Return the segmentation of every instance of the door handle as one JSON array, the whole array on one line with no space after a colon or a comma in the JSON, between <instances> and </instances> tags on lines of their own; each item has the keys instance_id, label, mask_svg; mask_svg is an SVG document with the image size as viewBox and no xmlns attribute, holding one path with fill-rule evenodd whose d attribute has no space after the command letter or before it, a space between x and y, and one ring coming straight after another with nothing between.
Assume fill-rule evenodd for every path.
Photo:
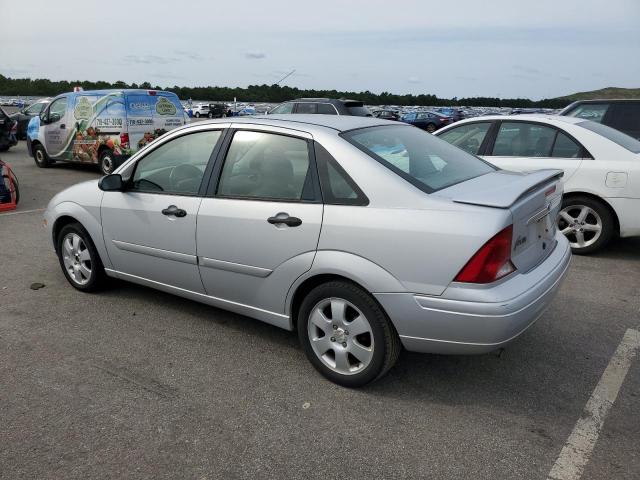
<instances>
[{"instance_id":1,"label":"door handle","mask_svg":"<svg viewBox=\"0 0 640 480\"><path fill-rule=\"evenodd\" d=\"M60 129L64 129L66 128L66 124L61 124L60 127Z\"/></svg>"},{"instance_id":2,"label":"door handle","mask_svg":"<svg viewBox=\"0 0 640 480\"><path fill-rule=\"evenodd\" d=\"M186 210L181 209L174 205L170 205L170 206L162 210L162 214L168 216L173 216L181 218L181 217L185 217L187 214Z\"/></svg>"},{"instance_id":3,"label":"door handle","mask_svg":"<svg viewBox=\"0 0 640 480\"><path fill-rule=\"evenodd\" d=\"M302 224L302 220L299 218L290 216L286 213L279 213L275 216L267 218L268 223L276 225L279 224L284 224L290 227L296 227Z\"/></svg>"}]
</instances>

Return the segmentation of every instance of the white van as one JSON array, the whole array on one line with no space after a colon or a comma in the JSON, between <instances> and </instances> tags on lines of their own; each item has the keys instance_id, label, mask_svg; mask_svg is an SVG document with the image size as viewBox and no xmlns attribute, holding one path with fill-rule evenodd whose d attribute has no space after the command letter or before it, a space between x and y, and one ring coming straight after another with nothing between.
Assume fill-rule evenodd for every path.
<instances>
[{"instance_id":1,"label":"white van","mask_svg":"<svg viewBox=\"0 0 640 480\"><path fill-rule=\"evenodd\" d=\"M62 161L98 164L103 174L108 174L139 149L164 133L186 123L182 107L177 96L170 92L150 90L129 90L118 90L82 91L62 94L54 98L46 109L38 116L31 119L27 129L27 143L29 152L39 167L45 168L57 161Z\"/></svg>"}]
</instances>

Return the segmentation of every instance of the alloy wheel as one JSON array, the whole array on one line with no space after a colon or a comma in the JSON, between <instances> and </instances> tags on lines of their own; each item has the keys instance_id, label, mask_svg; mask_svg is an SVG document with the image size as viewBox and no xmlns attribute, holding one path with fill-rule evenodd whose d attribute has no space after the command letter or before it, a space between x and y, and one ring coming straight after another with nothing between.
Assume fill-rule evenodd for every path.
<instances>
[{"instance_id":1,"label":"alloy wheel","mask_svg":"<svg viewBox=\"0 0 640 480\"><path fill-rule=\"evenodd\" d=\"M62 244L63 251L62 253L64 266L70 278L79 285L84 285L88 283L91 277L92 271L92 263L89 251L83 239L77 233L68 233L64 238Z\"/></svg>"},{"instance_id":2,"label":"alloy wheel","mask_svg":"<svg viewBox=\"0 0 640 480\"><path fill-rule=\"evenodd\" d=\"M317 357L331 370L342 375L352 375L363 371L373 359L374 339L370 323L360 310L347 300L340 298L332 297L324 299L313 307L308 319L308 337L312 348Z\"/></svg>"},{"instance_id":3,"label":"alloy wheel","mask_svg":"<svg viewBox=\"0 0 640 480\"><path fill-rule=\"evenodd\" d=\"M570 205L561 210L557 219L558 229L568 238L571 247L577 249L587 247L597 242L602 233L603 224L602 219L597 211L585 205Z\"/></svg>"}]
</instances>

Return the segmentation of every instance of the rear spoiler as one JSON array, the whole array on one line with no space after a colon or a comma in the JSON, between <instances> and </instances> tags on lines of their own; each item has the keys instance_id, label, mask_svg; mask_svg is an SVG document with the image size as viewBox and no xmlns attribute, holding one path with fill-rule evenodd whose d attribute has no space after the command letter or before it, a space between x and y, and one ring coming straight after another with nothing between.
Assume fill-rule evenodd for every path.
<instances>
[{"instance_id":1,"label":"rear spoiler","mask_svg":"<svg viewBox=\"0 0 640 480\"><path fill-rule=\"evenodd\" d=\"M525 173L521 173L502 170L487 174L438 192L438 194L449 197L456 203L460 203L501 208L508 208L520 199L534 191L542 188L559 180L564 174L563 170L547 169Z\"/></svg>"}]
</instances>

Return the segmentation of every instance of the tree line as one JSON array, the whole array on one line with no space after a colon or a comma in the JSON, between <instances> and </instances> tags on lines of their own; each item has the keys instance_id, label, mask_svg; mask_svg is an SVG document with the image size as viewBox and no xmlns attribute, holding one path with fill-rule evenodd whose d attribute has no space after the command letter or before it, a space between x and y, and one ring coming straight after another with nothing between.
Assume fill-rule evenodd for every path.
<instances>
[{"instance_id":1,"label":"tree line","mask_svg":"<svg viewBox=\"0 0 640 480\"><path fill-rule=\"evenodd\" d=\"M330 90L300 89L296 87L274 85L250 85L246 88L209 86L205 87L155 86L148 82L139 84L120 81L113 82L80 80L70 81L54 81L46 79L16 78L7 77L0 74L0 95L11 96L55 96L61 93L72 91L75 86L80 86L85 90L134 88L164 90L176 93L180 99L231 101L234 97L241 101L277 103L295 98L310 97L348 98L361 101L369 105L408 105L431 106L478 106L532 108L564 108L570 101L557 98L535 101L524 98L501 99L492 97L440 98L431 94L406 94L402 95L385 92L378 94L369 91L357 92Z\"/></svg>"}]
</instances>

